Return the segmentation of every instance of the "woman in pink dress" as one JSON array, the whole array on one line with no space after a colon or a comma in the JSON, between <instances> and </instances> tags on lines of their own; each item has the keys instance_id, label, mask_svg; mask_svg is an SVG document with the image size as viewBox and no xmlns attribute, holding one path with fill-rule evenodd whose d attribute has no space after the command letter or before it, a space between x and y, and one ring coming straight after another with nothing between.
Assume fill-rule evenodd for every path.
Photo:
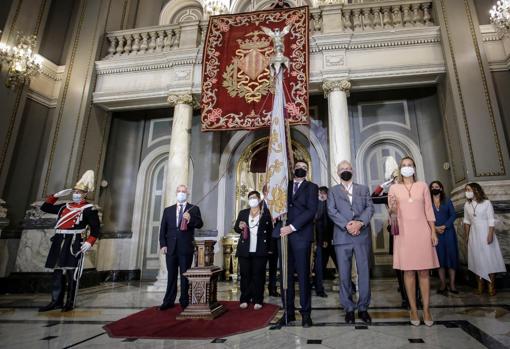
<instances>
[{"instance_id":1,"label":"woman in pink dress","mask_svg":"<svg viewBox=\"0 0 510 349\"><path fill-rule=\"evenodd\" d=\"M402 179L397 183L391 186L389 192L389 202L391 212L397 213L399 230L399 234L394 236L393 268L404 271L404 281L410 304L410 323L417 327L420 323L416 302L416 271L419 277L419 285L422 297L424 324L432 327L433 323L429 308L430 292L429 270L440 267L435 247L438 241L435 229L435 216L433 211L429 189L425 182L416 181L414 159L405 156L400 162L399 168Z\"/></svg>"}]
</instances>

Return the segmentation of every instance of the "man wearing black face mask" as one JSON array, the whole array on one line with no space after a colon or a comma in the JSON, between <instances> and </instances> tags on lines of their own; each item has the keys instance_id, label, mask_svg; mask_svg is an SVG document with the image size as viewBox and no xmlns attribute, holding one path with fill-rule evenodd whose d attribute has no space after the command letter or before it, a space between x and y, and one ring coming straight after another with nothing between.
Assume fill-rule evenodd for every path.
<instances>
[{"instance_id":1,"label":"man wearing black face mask","mask_svg":"<svg viewBox=\"0 0 510 349\"><path fill-rule=\"evenodd\" d=\"M349 324L355 324L354 310L358 308L358 316L364 323L371 323L371 318L367 312L370 301L370 288L369 271L371 247L370 221L374 212L369 187L352 182L352 166L349 161L343 160L338 166L338 174L341 179L341 184L332 187L328 193L328 214L334 224L334 232L333 243L335 247L340 277L340 300L345 310L345 321ZM352 300L351 277L352 259L355 255L358 278L359 298L356 303Z\"/></svg>"},{"instance_id":2,"label":"man wearing black face mask","mask_svg":"<svg viewBox=\"0 0 510 349\"><path fill-rule=\"evenodd\" d=\"M311 310L311 287L309 279L310 267L310 255L313 238L313 224L318 204L318 186L315 184L306 180L308 165L306 162L300 160L295 162L294 171L294 180L289 182L287 203L288 209L286 225L278 229L278 225L273 231L273 237L288 236L288 281L286 298L283 294L283 286L282 289L282 302L286 302L285 308L287 312L279 321L280 326L286 325L290 322L295 320L295 309L294 300L295 296L294 281L294 273L298 274L302 323L302 327L312 327L312 321L310 316ZM278 250L281 255L281 241L278 239Z\"/></svg>"}]
</instances>

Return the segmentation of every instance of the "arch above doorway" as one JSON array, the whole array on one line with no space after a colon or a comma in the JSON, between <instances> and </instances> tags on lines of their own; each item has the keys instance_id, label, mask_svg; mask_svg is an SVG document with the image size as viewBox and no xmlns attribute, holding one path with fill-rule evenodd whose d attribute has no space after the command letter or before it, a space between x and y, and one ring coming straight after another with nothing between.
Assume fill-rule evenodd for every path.
<instances>
[{"instance_id":1,"label":"arch above doorway","mask_svg":"<svg viewBox=\"0 0 510 349\"><path fill-rule=\"evenodd\" d=\"M356 153L356 168L359 174L363 171L363 162L366 155L370 148L378 143L385 141L395 142L410 152L408 155L414 159L416 166L416 172L419 180L425 180L425 174L423 164L423 158L419 146L410 138L397 132L389 131L382 131L369 137L363 142ZM358 178L363 179L363 175ZM381 164L382 167L384 164Z\"/></svg>"}]
</instances>

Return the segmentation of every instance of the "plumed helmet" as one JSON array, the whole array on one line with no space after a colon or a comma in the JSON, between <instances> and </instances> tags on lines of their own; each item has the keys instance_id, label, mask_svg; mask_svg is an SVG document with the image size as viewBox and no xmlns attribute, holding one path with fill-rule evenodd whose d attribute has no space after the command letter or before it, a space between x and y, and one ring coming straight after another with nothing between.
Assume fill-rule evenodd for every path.
<instances>
[{"instance_id":1,"label":"plumed helmet","mask_svg":"<svg viewBox=\"0 0 510 349\"><path fill-rule=\"evenodd\" d=\"M88 192L94 191L95 176L93 170L87 170L83 175L79 181L75 184L74 189L83 191Z\"/></svg>"},{"instance_id":2,"label":"plumed helmet","mask_svg":"<svg viewBox=\"0 0 510 349\"><path fill-rule=\"evenodd\" d=\"M389 180L393 178L394 178L395 170L398 176L398 168L399 168L398 164L393 156L387 156L385 160L385 180Z\"/></svg>"}]
</instances>

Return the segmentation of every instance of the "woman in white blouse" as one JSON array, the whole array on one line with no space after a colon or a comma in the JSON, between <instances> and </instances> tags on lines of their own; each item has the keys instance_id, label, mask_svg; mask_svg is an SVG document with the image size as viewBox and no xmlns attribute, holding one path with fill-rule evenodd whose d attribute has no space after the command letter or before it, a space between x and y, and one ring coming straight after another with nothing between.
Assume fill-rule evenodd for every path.
<instances>
[{"instance_id":1,"label":"woman in white blouse","mask_svg":"<svg viewBox=\"0 0 510 349\"><path fill-rule=\"evenodd\" d=\"M490 297L496 294L494 282L494 274L500 272L506 272L506 268L495 232L495 223L493 207L480 185L476 183L468 183L465 188L465 193L467 200L464 207L464 230L468 243L468 269L478 276L478 281L477 294L482 294L484 286L484 279L489 282L488 293Z\"/></svg>"},{"instance_id":2,"label":"woman in white blouse","mask_svg":"<svg viewBox=\"0 0 510 349\"><path fill-rule=\"evenodd\" d=\"M252 191L248 194L249 206L251 207L240 211L235 224L234 230L241 235L238 243L236 255L238 258L241 280L240 284L241 288L240 302L240 306L243 310L248 307L248 303L254 303L254 309L258 310L262 308L264 289L266 264L270 245L270 239L273 227L271 216L268 210L263 210L261 198L259 191Z\"/></svg>"}]
</instances>

